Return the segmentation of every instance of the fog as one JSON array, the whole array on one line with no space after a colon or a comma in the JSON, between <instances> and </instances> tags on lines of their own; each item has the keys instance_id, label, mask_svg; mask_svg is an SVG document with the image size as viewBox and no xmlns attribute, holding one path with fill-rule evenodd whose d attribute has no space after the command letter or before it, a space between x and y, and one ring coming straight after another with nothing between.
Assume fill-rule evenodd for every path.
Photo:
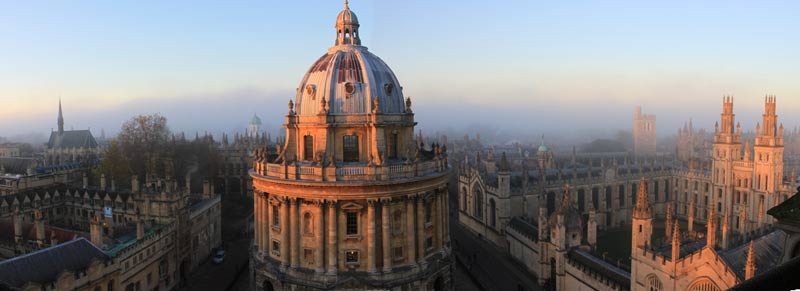
<instances>
[{"instance_id":1,"label":"fog","mask_svg":"<svg viewBox=\"0 0 800 291\"><path fill-rule=\"evenodd\" d=\"M514 139L527 143L538 143L542 134L548 142L585 143L597 138L614 138L619 131L631 131L634 107L642 104L644 113L657 115L657 131L660 138L670 137L691 118L696 129L705 128L711 132L721 110L721 97L698 99L690 103L680 102L666 102L659 98L642 98L635 100L617 100L612 97L583 100L543 96L535 96L509 104L502 102L484 102L489 104L461 101L468 99L450 96L439 97L422 95L422 97L412 97L418 128L425 136L432 137L438 134L446 134L451 138L462 138L464 134L480 133L485 141L499 143ZM273 136L282 135L281 128L289 99L294 99L293 90L269 91L252 88L244 88L232 91L202 95L169 96L142 98L106 108L82 109L89 106L81 101L62 100L66 129L90 129L97 138L103 130L108 138L116 134L124 121L138 114L162 113L167 119L172 132L185 132L187 136L208 133L218 136L222 133L243 132L254 113L262 119L263 129ZM35 143L45 142L51 130L57 127L57 99L50 104L39 104L49 110L11 120L0 118L0 135L7 140ZM741 122L744 131L751 131L760 120L763 107L763 97L752 96L736 98L735 110L737 121ZM789 131L799 124L797 114L798 108L794 99L778 97L778 117Z\"/></svg>"}]
</instances>

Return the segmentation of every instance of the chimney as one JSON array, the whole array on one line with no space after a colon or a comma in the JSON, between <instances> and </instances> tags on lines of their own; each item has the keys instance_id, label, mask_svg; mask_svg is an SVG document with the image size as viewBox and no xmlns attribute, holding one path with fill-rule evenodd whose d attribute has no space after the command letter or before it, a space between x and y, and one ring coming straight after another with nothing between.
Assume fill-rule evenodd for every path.
<instances>
[{"instance_id":1,"label":"chimney","mask_svg":"<svg viewBox=\"0 0 800 291\"><path fill-rule=\"evenodd\" d=\"M19 208L17 207L14 212L13 220L14 228L14 239L16 243L21 243L22 241L22 216Z\"/></svg>"},{"instance_id":2,"label":"chimney","mask_svg":"<svg viewBox=\"0 0 800 291\"><path fill-rule=\"evenodd\" d=\"M100 189L102 190L106 190L106 181L105 174L101 174L100 181Z\"/></svg>"},{"instance_id":3,"label":"chimney","mask_svg":"<svg viewBox=\"0 0 800 291\"><path fill-rule=\"evenodd\" d=\"M102 230L100 222L99 217L95 215L92 220L90 227L90 234L91 242L96 245L94 246L101 247L102 247L103 241L103 237Z\"/></svg>"},{"instance_id":4,"label":"chimney","mask_svg":"<svg viewBox=\"0 0 800 291\"><path fill-rule=\"evenodd\" d=\"M111 187L110 191L113 192L117 191L116 190L115 180L112 176L111 181Z\"/></svg>"},{"instance_id":5,"label":"chimney","mask_svg":"<svg viewBox=\"0 0 800 291\"><path fill-rule=\"evenodd\" d=\"M51 231L50 240L51 246L56 246L58 243L58 241L56 237L55 231Z\"/></svg>"},{"instance_id":6,"label":"chimney","mask_svg":"<svg viewBox=\"0 0 800 291\"><path fill-rule=\"evenodd\" d=\"M143 221L140 214L137 209L136 218L136 236L137 240L142 240L144 237L144 228Z\"/></svg>"},{"instance_id":7,"label":"chimney","mask_svg":"<svg viewBox=\"0 0 800 291\"><path fill-rule=\"evenodd\" d=\"M131 178L132 180L131 184L131 188L132 192L136 193L139 192L139 186L140 188L138 177L137 175L133 175Z\"/></svg>"},{"instance_id":8,"label":"chimney","mask_svg":"<svg viewBox=\"0 0 800 291\"><path fill-rule=\"evenodd\" d=\"M88 189L88 177L86 173L84 171L82 179L83 183L83 189Z\"/></svg>"},{"instance_id":9,"label":"chimney","mask_svg":"<svg viewBox=\"0 0 800 291\"><path fill-rule=\"evenodd\" d=\"M204 179L203 184L203 199L208 199L213 197L214 196L214 192L213 185L209 180L210 179Z\"/></svg>"},{"instance_id":10,"label":"chimney","mask_svg":"<svg viewBox=\"0 0 800 291\"><path fill-rule=\"evenodd\" d=\"M596 210L592 207L589 211L588 223L587 236L588 236L587 240L590 246L594 249L596 245L597 239L597 229L596 214Z\"/></svg>"},{"instance_id":11,"label":"chimney","mask_svg":"<svg viewBox=\"0 0 800 291\"><path fill-rule=\"evenodd\" d=\"M35 210L35 222L34 222L36 230L35 234L37 243L40 247L44 245L45 239L45 230L44 226L43 213L39 209Z\"/></svg>"}]
</instances>

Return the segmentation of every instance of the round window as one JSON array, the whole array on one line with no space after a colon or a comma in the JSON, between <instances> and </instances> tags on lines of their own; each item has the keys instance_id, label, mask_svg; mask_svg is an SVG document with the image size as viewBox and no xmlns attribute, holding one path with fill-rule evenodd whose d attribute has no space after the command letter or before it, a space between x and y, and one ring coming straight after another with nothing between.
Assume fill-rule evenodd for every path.
<instances>
[{"instance_id":1,"label":"round window","mask_svg":"<svg viewBox=\"0 0 800 291\"><path fill-rule=\"evenodd\" d=\"M355 88L354 84L347 82L349 83L345 83L345 92L348 94L353 94L355 90Z\"/></svg>"}]
</instances>

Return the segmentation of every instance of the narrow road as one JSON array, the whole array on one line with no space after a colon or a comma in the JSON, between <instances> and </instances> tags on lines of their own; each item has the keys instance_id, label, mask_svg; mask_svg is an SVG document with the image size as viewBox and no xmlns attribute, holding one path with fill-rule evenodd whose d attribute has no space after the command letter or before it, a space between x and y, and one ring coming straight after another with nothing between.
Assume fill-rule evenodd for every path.
<instances>
[{"instance_id":1,"label":"narrow road","mask_svg":"<svg viewBox=\"0 0 800 291\"><path fill-rule=\"evenodd\" d=\"M485 289L490 290L515 291L516 290L525 291L532 290L536 291L544 289L537 284L537 278L531 273L526 270L525 267L515 261L508 255L495 247L488 242L463 229L458 223L453 223L451 227L455 255L466 265L468 271Z\"/></svg>"}]
</instances>

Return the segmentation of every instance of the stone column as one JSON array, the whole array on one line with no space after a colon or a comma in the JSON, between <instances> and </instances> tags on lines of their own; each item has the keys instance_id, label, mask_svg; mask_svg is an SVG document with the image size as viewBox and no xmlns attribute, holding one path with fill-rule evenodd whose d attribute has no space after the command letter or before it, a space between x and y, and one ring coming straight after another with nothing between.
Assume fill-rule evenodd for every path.
<instances>
[{"instance_id":1,"label":"stone column","mask_svg":"<svg viewBox=\"0 0 800 291\"><path fill-rule=\"evenodd\" d=\"M290 215L290 230L291 236L290 240L291 266L294 270L300 266L300 254L299 250L301 247L299 231L299 223L298 219L299 213L300 199L294 199L293 204L291 208Z\"/></svg>"},{"instance_id":2,"label":"stone column","mask_svg":"<svg viewBox=\"0 0 800 291\"><path fill-rule=\"evenodd\" d=\"M389 206L390 200L386 200L382 202L382 237L383 259L383 272L387 273L391 272L392 266L392 259L390 250L391 248L390 243Z\"/></svg>"},{"instance_id":3,"label":"stone column","mask_svg":"<svg viewBox=\"0 0 800 291\"><path fill-rule=\"evenodd\" d=\"M445 210L444 201L444 193L437 190L437 207L436 226L435 230L437 231L438 242L438 246L440 249L444 246L445 242L444 230L445 226L444 220L445 222L444 215Z\"/></svg>"},{"instance_id":4,"label":"stone column","mask_svg":"<svg viewBox=\"0 0 800 291\"><path fill-rule=\"evenodd\" d=\"M418 197L416 204L416 219L416 223L417 229L416 236L418 243L418 250L417 256L419 265L424 267L425 261L426 252L425 239L426 239L424 211L425 206L424 204L425 202L423 197Z\"/></svg>"},{"instance_id":5,"label":"stone column","mask_svg":"<svg viewBox=\"0 0 800 291\"><path fill-rule=\"evenodd\" d=\"M415 222L414 201L412 197L407 197L406 204L406 210L405 214L406 218L406 229L405 238L406 244L407 262L410 264L416 264L416 249L415 251L416 238L415 229L416 231Z\"/></svg>"},{"instance_id":6,"label":"stone column","mask_svg":"<svg viewBox=\"0 0 800 291\"><path fill-rule=\"evenodd\" d=\"M254 229L254 235L253 244L257 247L257 251L262 252L264 251L261 248L260 234L261 230L260 229L261 225L259 212L261 206L260 201L261 199L259 193L254 193L254 207L253 211Z\"/></svg>"},{"instance_id":7,"label":"stone column","mask_svg":"<svg viewBox=\"0 0 800 291\"><path fill-rule=\"evenodd\" d=\"M280 254L282 263L281 267L285 269L288 267L291 259L289 251L290 241L290 236L289 223L291 208L291 199L285 198L282 207L282 218L280 222L281 226L281 232L283 237L281 243L281 249Z\"/></svg>"},{"instance_id":8,"label":"stone column","mask_svg":"<svg viewBox=\"0 0 800 291\"><path fill-rule=\"evenodd\" d=\"M261 230L265 232L266 239L264 245L265 256L269 256L271 252L271 238L272 220L271 222L272 216L272 206L269 201L268 196L264 200L265 209L263 210L265 218L261 227Z\"/></svg>"},{"instance_id":9,"label":"stone column","mask_svg":"<svg viewBox=\"0 0 800 291\"><path fill-rule=\"evenodd\" d=\"M375 201L371 200L368 203L367 221L368 225L367 230L367 235L366 239L368 244L367 254L368 264L368 273L377 273L376 262L375 227Z\"/></svg>"},{"instance_id":10,"label":"stone column","mask_svg":"<svg viewBox=\"0 0 800 291\"><path fill-rule=\"evenodd\" d=\"M262 216L261 223L259 227L261 231L262 245L262 251L268 256L270 249L269 250L270 243L270 227L269 218L270 218L268 214L270 206L268 202L268 194L263 192L262 196L262 200L261 204L262 206L260 211Z\"/></svg>"},{"instance_id":11,"label":"stone column","mask_svg":"<svg viewBox=\"0 0 800 291\"><path fill-rule=\"evenodd\" d=\"M327 273L330 275L336 275L338 270L338 260L337 237L337 220L338 212L336 208L336 202L331 201L328 205L328 251L328 268Z\"/></svg>"},{"instance_id":12,"label":"stone column","mask_svg":"<svg viewBox=\"0 0 800 291\"><path fill-rule=\"evenodd\" d=\"M325 271L324 266L324 235L323 235L325 227L324 218L324 214L325 204L319 200L316 204L319 209L318 215L317 228L315 232L316 248L314 255L315 255L315 261L316 267L315 272L319 274L323 273Z\"/></svg>"}]
</instances>

